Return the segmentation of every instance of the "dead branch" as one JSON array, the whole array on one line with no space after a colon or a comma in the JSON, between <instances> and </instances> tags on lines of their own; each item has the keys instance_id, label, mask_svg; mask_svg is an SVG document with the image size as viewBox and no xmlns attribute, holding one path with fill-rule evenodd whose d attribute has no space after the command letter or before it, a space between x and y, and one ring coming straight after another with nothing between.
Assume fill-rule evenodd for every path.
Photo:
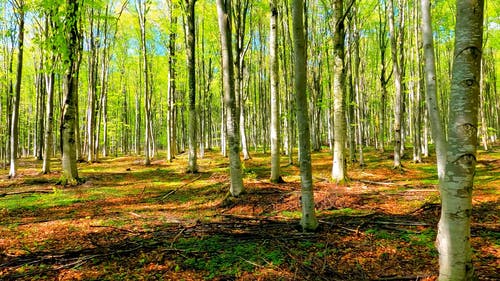
<instances>
[{"instance_id":1,"label":"dead branch","mask_svg":"<svg viewBox=\"0 0 500 281\"><path fill-rule=\"evenodd\" d=\"M39 193L48 194L53 193L53 191L43 190L33 190L29 191L25 191L13 192L0 193L0 197L4 197L12 195L28 194L32 194Z\"/></svg>"},{"instance_id":2,"label":"dead branch","mask_svg":"<svg viewBox=\"0 0 500 281\"><path fill-rule=\"evenodd\" d=\"M201 175L192 180L166 193L160 200L160 201L164 201L164 200L178 191L183 188L193 183L201 178Z\"/></svg>"}]
</instances>

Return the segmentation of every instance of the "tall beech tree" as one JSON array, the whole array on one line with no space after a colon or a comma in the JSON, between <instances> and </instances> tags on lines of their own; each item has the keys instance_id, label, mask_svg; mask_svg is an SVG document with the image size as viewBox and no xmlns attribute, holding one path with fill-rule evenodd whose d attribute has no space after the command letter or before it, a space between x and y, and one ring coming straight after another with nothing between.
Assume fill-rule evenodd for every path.
<instances>
[{"instance_id":1,"label":"tall beech tree","mask_svg":"<svg viewBox=\"0 0 500 281\"><path fill-rule=\"evenodd\" d=\"M333 21L335 26L333 43L334 69L333 77L334 83L333 89L334 93L334 111L333 115L334 127L334 144L332 174L332 179L338 183L344 183L347 177L345 159L345 147L347 134L346 129L345 92L345 87L344 52L344 41L345 36L344 29L344 17L343 0L333 0Z\"/></svg>"},{"instance_id":2,"label":"tall beech tree","mask_svg":"<svg viewBox=\"0 0 500 281\"><path fill-rule=\"evenodd\" d=\"M65 11L63 27L65 36L63 45L61 50L62 62L64 67L63 84L63 97L62 120L60 130L62 153L62 181L69 184L76 184L78 181L77 159L75 125L78 121L77 117L78 81L77 72L79 68L78 53L80 49L79 20L80 11L79 10L80 1L74 0L67 0L64 6Z\"/></svg>"},{"instance_id":3,"label":"tall beech tree","mask_svg":"<svg viewBox=\"0 0 500 281\"><path fill-rule=\"evenodd\" d=\"M195 6L196 0L185 0L185 6L187 27L186 28L187 58L188 80L189 111L189 119L188 132L189 138L188 169L187 167L188 172L193 173L198 172L197 159L197 146L198 141L197 136L197 125L196 98L196 60L195 56L196 52L195 18Z\"/></svg>"},{"instance_id":4,"label":"tall beech tree","mask_svg":"<svg viewBox=\"0 0 500 281\"><path fill-rule=\"evenodd\" d=\"M292 5L294 55L295 59L294 70L295 72L294 83L296 110L296 116L298 129L299 149L299 158L301 182L301 204L302 212L301 225L304 231L314 231L318 226L318 221L315 214L315 209L313 187L311 158L310 143L310 135L308 109L306 90L307 73L306 68L306 49L304 29L304 0L293 0Z\"/></svg>"},{"instance_id":5,"label":"tall beech tree","mask_svg":"<svg viewBox=\"0 0 500 281\"><path fill-rule=\"evenodd\" d=\"M434 139L437 161L437 166L439 181L443 180L445 170L446 158L446 137L443 126L437 96L437 83L434 49L432 23L430 9L431 4L429 0L421 0L422 18L422 36L425 66L426 103L431 122L430 121L433 141Z\"/></svg>"},{"instance_id":6,"label":"tall beech tree","mask_svg":"<svg viewBox=\"0 0 500 281\"><path fill-rule=\"evenodd\" d=\"M394 0L389 0L389 24L390 42L393 71L395 92L394 99L394 123L393 127L394 139L394 169L402 169L401 159L402 155L401 156L402 147L402 131L401 126L403 113L402 94L403 88L402 82L400 61L398 58L398 36L396 33L395 15L396 11L394 3ZM402 9L399 9L400 13L399 17L401 18ZM403 27L399 26L400 30Z\"/></svg>"},{"instance_id":7,"label":"tall beech tree","mask_svg":"<svg viewBox=\"0 0 500 281\"><path fill-rule=\"evenodd\" d=\"M476 161L476 151L478 144L478 111L480 91L480 75L483 38L483 14L484 4L483 0L461 1L457 0L454 57L452 69L448 134L448 144L446 150L446 165L443 179L440 183L440 190L442 205L436 244L439 252L439 281L474 280L474 273L472 261L471 236L470 230L472 210L472 195Z\"/></svg>"},{"instance_id":8,"label":"tall beech tree","mask_svg":"<svg viewBox=\"0 0 500 281\"><path fill-rule=\"evenodd\" d=\"M239 118L235 96L234 61L232 50L232 45L231 8L231 0L217 0L217 4L218 20L220 32L222 55L223 85L224 101L227 110L226 117L226 123L227 137L229 145L230 177L231 182L230 189L230 193L234 196L238 196L242 193L244 189L242 177L242 171L239 144L239 136L238 132L239 126Z\"/></svg>"},{"instance_id":9,"label":"tall beech tree","mask_svg":"<svg viewBox=\"0 0 500 281\"><path fill-rule=\"evenodd\" d=\"M21 88L23 69L24 40L25 10L25 5L23 0L15 0L13 2L15 7L17 20L18 20L18 32L17 47L18 51L17 60L17 66L15 90L12 103L11 121L10 128L10 166L9 177L12 178L16 176L17 168L17 158L19 142L19 113L21 94Z\"/></svg>"},{"instance_id":10,"label":"tall beech tree","mask_svg":"<svg viewBox=\"0 0 500 281\"><path fill-rule=\"evenodd\" d=\"M278 48L278 29L277 31L278 8L275 0L270 0L270 7L271 12L270 23L270 38L269 42L270 46L270 74L271 108L270 137L271 151L271 182L277 183L283 181L280 174L280 117L279 112L280 106L279 85Z\"/></svg>"}]
</instances>

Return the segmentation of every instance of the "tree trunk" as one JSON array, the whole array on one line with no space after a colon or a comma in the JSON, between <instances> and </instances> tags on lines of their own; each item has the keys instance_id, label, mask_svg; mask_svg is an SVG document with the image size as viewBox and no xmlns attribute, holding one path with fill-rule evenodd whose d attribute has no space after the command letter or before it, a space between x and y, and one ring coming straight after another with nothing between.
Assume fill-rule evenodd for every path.
<instances>
[{"instance_id":1,"label":"tree trunk","mask_svg":"<svg viewBox=\"0 0 500 281\"><path fill-rule=\"evenodd\" d=\"M176 80L175 60L176 50L176 37L177 17L175 16L173 11L175 7L174 1L170 1L170 6L169 12L170 22L169 45L169 57L168 90L168 103L167 126L167 159L170 163L175 157L176 153L176 131L175 108Z\"/></svg>"},{"instance_id":2,"label":"tree trunk","mask_svg":"<svg viewBox=\"0 0 500 281\"><path fill-rule=\"evenodd\" d=\"M76 184L78 180L78 173L76 160L76 144L75 125L77 121L76 116L77 109L76 106L78 81L76 78L76 73L78 69L77 60L77 54L79 41L78 28L78 1L71 0L67 0L67 7L65 23L65 28L67 31L66 46L66 50L63 54L63 59L66 63L66 68L64 76L64 92L62 118L60 132L62 148L62 171L63 169L62 179L63 183Z\"/></svg>"},{"instance_id":3,"label":"tree trunk","mask_svg":"<svg viewBox=\"0 0 500 281\"><path fill-rule=\"evenodd\" d=\"M345 159L346 128L345 101L345 90L344 86L345 82L344 57L344 29L343 0L335 0L333 6L333 21L336 28L334 38L334 89L334 150L333 155L332 178L336 183L344 183L347 178Z\"/></svg>"},{"instance_id":4,"label":"tree trunk","mask_svg":"<svg viewBox=\"0 0 500 281\"><path fill-rule=\"evenodd\" d=\"M315 209L313 188L310 143L310 135L306 88L307 75L306 70L306 54L303 15L304 11L304 4L303 0L293 0L292 4L293 10L293 32L294 36L295 76L294 84L296 104L296 112L299 140L299 157L301 181L301 200L302 212L301 225L304 231L314 231L318 226L318 221L315 215Z\"/></svg>"},{"instance_id":5,"label":"tree trunk","mask_svg":"<svg viewBox=\"0 0 500 281\"><path fill-rule=\"evenodd\" d=\"M473 0L471 1L457 1L456 25L455 30L455 46L450 99L450 114L449 119L447 157L444 177L440 184L440 191L442 202L441 216L438 227L437 244L440 268L439 281L450 280L473 280L474 274L472 261L471 236L470 229L472 210L472 194L476 160L478 112L480 83L480 71L482 47L483 14L484 4L483 0Z\"/></svg>"},{"instance_id":6,"label":"tree trunk","mask_svg":"<svg viewBox=\"0 0 500 281\"><path fill-rule=\"evenodd\" d=\"M195 4L196 0L185 0L186 4L187 19L187 41L187 59L188 77L189 99L189 122L188 126L189 142L188 164L187 171L190 173L198 173L197 158L197 123L196 100L196 91L195 50L196 46L195 39Z\"/></svg>"},{"instance_id":7,"label":"tree trunk","mask_svg":"<svg viewBox=\"0 0 500 281\"><path fill-rule=\"evenodd\" d=\"M437 159L437 167L439 180L442 180L444 176L446 161L446 138L441 115L437 98L436 70L435 61L433 37L432 24L430 9L430 0L421 0L422 18L422 36L425 65L426 100L427 107L427 111L430 121L432 137L435 143L435 147Z\"/></svg>"},{"instance_id":8,"label":"tree trunk","mask_svg":"<svg viewBox=\"0 0 500 281\"><path fill-rule=\"evenodd\" d=\"M137 7L141 37L142 64L143 85L144 95L145 119L145 129L144 134L145 140L144 153L145 151L144 164L149 166L151 163L150 157L151 147L151 125L150 127L151 119L151 98L149 78L149 68L147 52L146 31L146 13L148 9L147 6L147 1L137 1Z\"/></svg>"},{"instance_id":9,"label":"tree trunk","mask_svg":"<svg viewBox=\"0 0 500 281\"><path fill-rule=\"evenodd\" d=\"M397 39L395 22L394 17L395 9L394 5L393 0L389 0L389 26L390 32L391 54L393 65L393 71L395 88L394 107L394 169L402 169L401 158L402 136L401 121L402 123L402 86L401 73L397 50Z\"/></svg>"},{"instance_id":10,"label":"tree trunk","mask_svg":"<svg viewBox=\"0 0 500 281\"><path fill-rule=\"evenodd\" d=\"M19 1L15 3L19 22L18 31L18 59L17 64L16 83L14 96L13 98L10 133L10 165L9 178L12 178L16 176L17 168L17 159L19 140L19 117L20 97L21 91L22 75L24 46L24 25L25 21L24 2L23 0L19 0Z\"/></svg>"},{"instance_id":11,"label":"tree trunk","mask_svg":"<svg viewBox=\"0 0 500 281\"><path fill-rule=\"evenodd\" d=\"M238 134L239 122L239 118L236 106L235 92L234 69L231 38L231 0L217 0L218 23L219 23L221 41L222 55L223 80L224 98L224 102L228 111L226 116L227 124L227 134L229 145L230 175L231 180L230 193L234 196L238 196L244 191L243 183L241 161L239 153L239 138Z\"/></svg>"},{"instance_id":12,"label":"tree trunk","mask_svg":"<svg viewBox=\"0 0 500 281\"><path fill-rule=\"evenodd\" d=\"M282 182L280 171L280 124L279 109L280 105L279 92L278 56L277 54L278 48L277 33L277 25L278 9L276 4L276 0L272 0L270 3L271 14L270 27L270 61L271 83L270 87L271 91L271 120L270 124L271 162L271 182L275 183Z\"/></svg>"}]
</instances>

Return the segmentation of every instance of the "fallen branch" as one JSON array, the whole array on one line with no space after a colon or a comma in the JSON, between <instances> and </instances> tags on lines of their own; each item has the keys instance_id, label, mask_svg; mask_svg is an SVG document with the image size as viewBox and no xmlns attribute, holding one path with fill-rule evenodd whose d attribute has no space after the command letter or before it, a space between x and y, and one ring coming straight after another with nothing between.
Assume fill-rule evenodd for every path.
<instances>
[{"instance_id":1,"label":"fallen branch","mask_svg":"<svg viewBox=\"0 0 500 281\"><path fill-rule=\"evenodd\" d=\"M179 190L193 183L201 178L201 175L194 179L166 193L160 200L161 201L163 201L168 197L172 195L178 191Z\"/></svg>"},{"instance_id":2,"label":"fallen branch","mask_svg":"<svg viewBox=\"0 0 500 281\"><path fill-rule=\"evenodd\" d=\"M41 193L48 194L53 193L53 191L43 190L34 190L30 191L24 191L14 192L0 193L0 197L5 197L11 195L29 194L36 193Z\"/></svg>"},{"instance_id":3,"label":"fallen branch","mask_svg":"<svg viewBox=\"0 0 500 281\"><path fill-rule=\"evenodd\" d=\"M379 281L387 281L406 280L422 280L425 278L432 277L429 275L425 275L421 276L398 276L382 277L374 280Z\"/></svg>"}]
</instances>

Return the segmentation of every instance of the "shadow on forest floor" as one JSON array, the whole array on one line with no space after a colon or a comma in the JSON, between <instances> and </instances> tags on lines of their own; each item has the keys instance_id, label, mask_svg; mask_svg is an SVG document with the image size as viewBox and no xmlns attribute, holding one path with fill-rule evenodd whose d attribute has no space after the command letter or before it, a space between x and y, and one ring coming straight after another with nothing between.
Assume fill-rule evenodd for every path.
<instances>
[{"instance_id":1,"label":"shadow on forest floor","mask_svg":"<svg viewBox=\"0 0 500 281\"><path fill-rule=\"evenodd\" d=\"M3 218L0 224L0 279L6 280L310 280L435 280L438 266L434 242L440 210L438 192L431 181L434 177L433 160L421 164L407 163L404 174L391 170L391 159L384 160L374 152L367 152L367 157L382 159L377 162L369 160L364 168L349 165L350 182L342 187L328 181L330 155L326 152L313 154L316 206L320 227L315 233L303 233L300 228L300 187L298 167L282 165L285 184L269 184L267 155L253 155L253 159L245 162L245 193L237 198L227 197L229 186L226 160L211 152L199 162L202 173L184 174L185 160L182 155L172 163L158 160L146 168L137 157L109 158L93 164L80 163L80 172L86 181L78 187L63 187L55 185L58 173L45 176L38 176L39 162L23 159L20 163L20 177L14 180L0 179L0 212ZM472 228L472 242L474 249L474 265L481 281L496 277L495 263L498 259L499 229L499 186L498 153L481 153L478 165Z\"/></svg>"}]
</instances>

